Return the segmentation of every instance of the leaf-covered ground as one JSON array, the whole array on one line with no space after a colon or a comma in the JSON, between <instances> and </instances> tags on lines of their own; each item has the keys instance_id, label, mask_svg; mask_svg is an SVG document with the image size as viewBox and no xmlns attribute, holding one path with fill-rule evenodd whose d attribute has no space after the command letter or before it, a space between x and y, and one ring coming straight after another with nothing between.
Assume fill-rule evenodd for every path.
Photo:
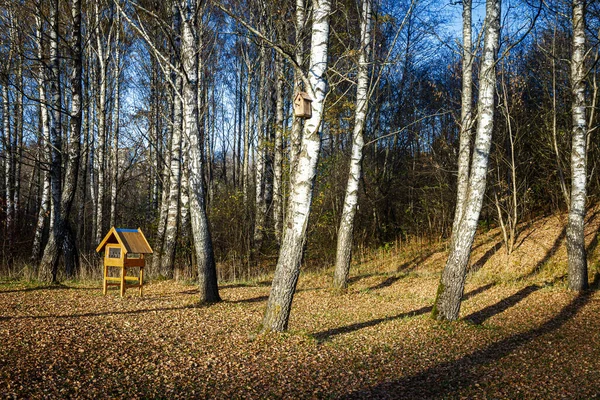
<instances>
[{"instance_id":1,"label":"leaf-covered ground","mask_svg":"<svg viewBox=\"0 0 600 400\"><path fill-rule=\"evenodd\" d=\"M537 221L521 234L524 241L510 258L506 257L497 231L479 236L461 310L461 320L450 324L431 321L429 313L445 253L443 246L409 247L384 254L354 267L350 290L341 296L328 290L329 273L304 274L294 301L289 334L256 335L269 291L269 281L244 285L224 284L221 288L222 303L198 307L195 286L172 282L151 282L140 299L132 290L122 299L113 291L104 297L99 283L74 283L50 288L12 281L0 282L0 396L8 398L152 398L541 398L592 398L600 396L600 301L597 266L590 255L590 266L594 289L580 295L564 290L565 261L560 218ZM588 234L588 253L595 254L598 222L592 217Z\"/></svg>"}]
</instances>

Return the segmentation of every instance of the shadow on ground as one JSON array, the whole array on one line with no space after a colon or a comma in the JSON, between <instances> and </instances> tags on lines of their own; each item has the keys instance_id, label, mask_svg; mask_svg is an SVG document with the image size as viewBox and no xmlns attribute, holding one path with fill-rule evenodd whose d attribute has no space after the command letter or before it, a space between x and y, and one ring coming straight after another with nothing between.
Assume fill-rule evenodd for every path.
<instances>
[{"instance_id":1,"label":"shadow on ground","mask_svg":"<svg viewBox=\"0 0 600 400\"><path fill-rule=\"evenodd\" d=\"M407 312L401 313L397 315L388 317L380 318L368 321L355 323L345 326L330 329L312 334L312 336L319 342L323 342L329 340L333 337L339 335L349 333L390 321L411 317L422 315L432 311L432 306L426 306L419 309ZM483 292L495 285L493 284L487 284L476 289L464 295L463 300L470 298Z\"/></svg>"},{"instance_id":2,"label":"shadow on ground","mask_svg":"<svg viewBox=\"0 0 600 400\"><path fill-rule=\"evenodd\" d=\"M590 300L593 291L588 291L581 294L552 318L538 327L515 335L495 343L484 349L479 350L458 359L439 364L415 375L384 383L347 394L342 398L351 399L374 398L444 398L457 395L457 391L473 386L484 379L486 372L484 367L494 363L535 339L553 332L557 330L574 317Z\"/></svg>"}]
</instances>

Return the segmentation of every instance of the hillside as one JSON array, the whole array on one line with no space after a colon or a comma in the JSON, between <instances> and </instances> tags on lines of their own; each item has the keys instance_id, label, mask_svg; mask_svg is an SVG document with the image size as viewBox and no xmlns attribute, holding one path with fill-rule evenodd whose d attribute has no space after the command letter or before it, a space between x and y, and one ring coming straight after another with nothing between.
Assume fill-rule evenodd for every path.
<instances>
[{"instance_id":1,"label":"hillside","mask_svg":"<svg viewBox=\"0 0 600 400\"><path fill-rule=\"evenodd\" d=\"M599 397L600 365L600 296L598 289L600 274L596 260L597 235L600 228L600 210L596 209L588 215L587 240L593 289L579 296L565 290L566 252L564 246L564 216L549 216L523 227L515 252L509 258L501 245L501 233L495 230L478 234L459 323L439 323L428 318L445 255L445 245L397 244L370 256L358 255L359 263L353 267L350 291L339 296L328 289L331 272L303 274L294 303L288 334L256 335L269 291L269 280L247 283L224 283L221 287L223 302L209 307L195 305L195 286L171 281L150 283L142 299L129 294L123 300L113 293L103 298L99 283L70 283L63 286L47 287L12 281L0 282L0 395L32 398L57 397L145 398L149 397L266 398L588 398Z\"/></svg>"}]
</instances>

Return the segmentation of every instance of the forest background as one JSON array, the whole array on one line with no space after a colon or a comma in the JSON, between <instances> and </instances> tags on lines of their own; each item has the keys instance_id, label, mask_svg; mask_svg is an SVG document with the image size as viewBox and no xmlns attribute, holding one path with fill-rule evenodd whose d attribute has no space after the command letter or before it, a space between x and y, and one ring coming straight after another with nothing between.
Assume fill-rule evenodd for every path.
<instances>
[{"instance_id":1,"label":"forest background","mask_svg":"<svg viewBox=\"0 0 600 400\"><path fill-rule=\"evenodd\" d=\"M44 280L44 270L38 266L53 230L51 177L57 151L63 188L73 184L65 220L64 267L55 271L61 279L100 275L99 260L93 251L110 226L141 227L156 251L147 270L151 277L197 279L197 273L188 190L191 146L185 136L180 73L176 73L183 30L175 6L167 2L82 1L79 38L73 32L77 17L71 1L61 1L54 21L52 2L3 1L0 14L0 53L4 61L0 77L2 92L0 158L0 272L5 275ZM292 60L280 56L278 49L300 55L310 40L310 24L299 26L293 2L199 2L195 22L199 64L197 92L200 172L205 193L205 205L219 280L249 280L274 270L289 193L295 141L292 102L297 86ZM459 31L461 4L427 0L374 2L368 111L364 131L365 146L353 242L355 257L410 242L440 243L450 237L456 199L458 146L461 116L461 39ZM520 223L569 208L571 136L571 4L558 0L545 2L511 1L503 3L496 92L495 120L487 187L480 222L481 229L503 226L506 251L511 252ZM356 110L356 85L360 48L360 4L342 0L331 2L329 49L328 91L320 135L321 145L303 264L305 269L328 267L335 262L337 233L341 219ZM597 125L599 4L589 1L587 12L586 90L588 95L588 202L595 202L599 191ZM474 3L474 84L477 88L485 4ZM81 127L73 126L74 112L80 112ZM81 62L81 76L75 76L76 61ZM313 13L310 5L306 5L307 22ZM306 50L299 66L309 62Z\"/></svg>"}]
</instances>

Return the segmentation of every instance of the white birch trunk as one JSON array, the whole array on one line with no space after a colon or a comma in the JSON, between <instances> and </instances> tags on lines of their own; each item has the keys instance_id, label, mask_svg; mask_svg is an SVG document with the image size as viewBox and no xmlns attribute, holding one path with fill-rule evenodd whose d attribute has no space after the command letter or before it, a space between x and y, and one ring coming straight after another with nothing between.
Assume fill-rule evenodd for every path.
<instances>
[{"instance_id":1,"label":"white birch trunk","mask_svg":"<svg viewBox=\"0 0 600 400\"><path fill-rule=\"evenodd\" d=\"M199 49L197 33L195 29L196 7L196 0L181 1L182 31L181 49L183 69L186 77L183 82L184 112L184 133L189 141L189 190L190 210L193 238L197 257L198 271L198 280L200 296L200 302L207 303L220 301L218 290L216 268L210 232L205 205L205 190L203 180L203 168L199 124L198 93Z\"/></svg>"},{"instance_id":2,"label":"white birch trunk","mask_svg":"<svg viewBox=\"0 0 600 400\"><path fill-rule=\"evenodd\" d=\"M312 99L312 117L306 121L303 134L301 148L297 162L297 167L293 172L291 192L279 256L265 313L262 326L262 331L282 331L287 329L292 301L300 271L300 266L310 210L314 182L321 143L319 133L319 129L323 115L325 97L327 89L325 73L327 66L329 27L329 17L331 6L330 0L313 0L313 18L309 80L311 87L307 88Z\"/></svg>"},{"instance_id":3,"label":"white birch trunk","mask_svg":"<svg viewBox=\"0 0 600 400\"><path fill-rule=\"evenodd\" d=\"M175 106L171 143L169 168L170 173L167 215L166 224L165 237L163 247L161 263L161 275L169 278L173 277L176 246L178 230L178 223L180 199L181 173L181 123L182 117L181 102L178 95L174 96ZM177 76L176 83L177 88L181 88L181 78Z\"/></svg>"},{"instance_id":4,"label":"white birch trunk","mask_svg":"<svg viewBox=\"0 0 600 400\"><path fill-rule=\"evenodd\" d=\"M273 220L275 237L278 243L281 241L282 226L283 220L283 153L284 106L283 89L284 80L283 71L283 61L280 55L276 54L275 76L276 82L276 108L274 154L273 181Z\"/></svg>"},{"instance_id":5,"label":"white birch trunk","mask_svg":"<svg viewBox=\"0 0 600 400\"><path fill-rule=\"evenodd\" d=\"M306 11L305 0L296 0L296 5L295 48L295 61L301 68L304 63L304 54L303 33L306 23ZM293 116L290 138L290 148L289 152L290 162L290 171L295 170L296 160L300 149L303 124L303 119ZM294 70L294 91L293 96L295 97L298 92L302 91L302 79L299 70ZM292 178L292 173L290 173L290 181Z\"/></svg>"},{"instance_id":6,"label":"white birch trunk","mask_svg":"<svg viewBox=\"0 0 600 400\"><path fill-rule=\"evenodd\" d=\"M39 209L33 243L31 259L32 263L37 264L41 255L42 237L50 206L50 176L47 169L49 162L51 150L50 144L49 119L46 95L46 76L45 67L43 59L44 55L43 36L43 20L40 15L36 15L36 22L37 26L36 35L36 43L38 52L39 66L39 70L36 77L38 88L41 135L40 163L44 165L42 176L43 185Z\"/></svg>"},{"instance_id":7,"label":"white birch trunk","mask_svg":"<svg viewBox=\"0 0 600 400\"><path fill-rule=\"evenodd\" d=\"M259 254L263 243L267 207L265 193L266 141L266 130L264 125L265 111L265 98L264 94L266 90L265 84L266 80L266 54L264 46L260 50L260 61L258 95L258 113L256 126L257 134L256 159L255 164L255 185L256 189L255 194L255 209L254 244L252 247L254 257Z\"/></svg>"},{"instance_id":8,"label":"white birch trunk","mask_svg":"<svg viewBox=\"0 0 600 400\"><path fill-rule=\"evenodd\" d=\"M16 221L20 211L21 174L23 146L22 146L24 130L23 113L24 108L23 101L24 86L23 85L23 56L18 54L16 65L16 74L15 78L16 84L15 105L14 109L15 113L15 125L13 139L13 159L12 157L13 165L12 169L13 175L11 178L12 182L13 200L13 208L12 206L13 219ZM21 43L21 40L15 26L15 34L17 43ZM16 234L16 226L13 225L13 233Z\"/></svg>"},{"instance_id":9,"label":"white birch trunk","mask_svg":"<svg viewBox=\"0 0 600 400\"><path fill-rule=\"evenodd\" d=\"M81 0L74 0L71 7L73 26L70 47L71 54L69 58L71 65L70 85L72 90L70 116L70 134L64 182L59 198L55 198L55 223L41 261L40 271L46 271L50 266L52 273L52 282L56 281L59 257L62 251L67 276L73 276L79 264L78 252L74 235L69 222L69 218L77 186L80 152L81 127L82 115L82 60L81 37ZM56 27L56 37L52 37L51 59L53 79L50 90L53 94L53 118L60 117L60 90L56 94L53 87L56 83L60 89L58 77L58 27ZM55 157L53 154L52 171L53 198L56 192L54 179L55 173L62 174L61 165L55 166ZM51 130L51 138L57 133ZM60 148L56 146L52 153ZM52 130L57 125L53 122ZM58 0L55 7L58 11ZM52 49L52 45L57 47L56 49ZM52 143L55 146L55 138Z\"/></svg>"},{"instance_id":10,"label":"white birch trunk","mask_svg":"<svg viewBox=\"0 0 600 400\"><path fill-rule=\"evenodd\" d=\"M571 190L570 205L566 239L568 258L568 289L580 291L588 288L588 277L584 230L587 170L586 165L586 144L587 134L585 80L585 0L573 0L572 7L573 40L572 47L571 72L572 96L573 100L572 107L572 141L571 164Z\"/></svg>"},{"instance_id":11,"label":"white birch trunk","mask_svg":"<svg viewBox=\"0 0 600 400\"><path fill-rule=\"evenodd\" d=\"M457 229L453 234L451 245L447 262L443 272L432 314L434 318L442 320L456 320L459 314L466 276L467 267L485 193L487 169L493 129L494 99L496 78L495 71L495 65L499 43L500 21L500 0L486 0L485 36L480 75L480 81L478 97L478 121L470 174L467 195L462 216Z\"/></svg>"},{"instance_id":12,"label":"white birch trunk","mask_svg":"<svg viewBox=\"0 0 600 400\"><path fill-rule=\"evenodd\" d=\"M104 201L106 189L106 139L107 131L106 127L107 101L107 86L108 82L107 67L107 61L110 50L104 46L110 46L110 36L105 39L101 29L99 2L95 3L95 19L96 27L95 31L96 39L96 51L99 69L99 96L97 105L98 137L96 151L97 173L97 189L96 193L97 198L96 211L96 230L94 236L94 241L97 245L101 240L104 234ZM106 40L106 43L102 41Z\"/></svg>"},{"instance_id":13,"label":"white birch trunk","mask_svg":"<svg viewBox=\"0 0 600 400\"><path fill-rule=\"evenodd\" d=\"M52 106L50 130L50 138L52 146L50 170L51 182L52 203L54 220L53 229L49 239L60 237L59 233L56 229L60 229L62 216L60 212L60 203L62 192L62 158L61 154L62 144L61 99L59 65L59 55L58 0L54 0L50 6L50 71L50 101ZM54 240L49 240L44 251L39 270L39 279L44 282L55 282L57 277L57 270L53 261L53 256L59 247Z\"/></svg>"},{"instance_id":14,"label":"white birch trunk","mask_svg":"<svg viewBox=\"0 0 600 400\"><path fill-rule=\"evenodd\" d=\"M469 177L470 145L471 131L473 122L472 107L472 90L473 84L472 80L473 68L472 39L472 0L463 0L463 44L462 75L461 108L461 123L459 137L459 144L457 184L457 195L453 225L453 232L457 232L461 221L467 197Z\"/></svg>"},{"instance_id":15,"label":"white birch trunk","mask_svg":"<svg viewBox=\"0 0 600 400\"><path fill-rule=\"evenodd\" d=\"M250 122L252 97L251 96L251 85L252 81L251 68L251 64L249 59L250 43L249 38L247 41L247 47L245 57L245 61L247 73L246 89L245 94L245 111L243 145L242 183L244 205L247 205L249 198L249 185L250 179L249 174L250 132L251 126Z\"/></svg>"},{"instance_id":16,"label":"white birch trunk","mask_svg":"<svg viewBox=\"0 0 600 400\"><path fill-rule=\"evenodd\" d=\"M336 259L333 281L333 287L338 290L346 288L350 268L353 240L354 221L358 203L359 184L362 172L361 166L363 155L364 138L363 134L368 108L369 74L369 57L371 45L372 13L372 0L362 0L361 38L358 71L356 108L349 174L340 224L338 232Z\"/></svg>"},{"instance_id":17,"label":"white birch trunk","mask_svg":"<svg viewBox=\"0 0 600 400\"><path fill-rule=\"evenodd\" d=\"M13 162L12 135L10 127L10 107L9 92L8 85L8 76L2 87L3 109L3 128L4 136L5 158L4 165L5 169L4 173L5 183L5 201L6 213L5 226L9 237L12 230L13 222L13 199L12 182L11 182Z\"/></svg>"},{"instance_id":18,"label":"white birch trunk","mask_svg":"<svg viewBox=\"0 0 600 400\"><path fill-rule=\"evenodd\" d=\"M119 145L120 123L120 95L121 61L120 53L121 31L121 24L120 13L117 13L117 24L115 41L114 76L115 83L114 104L114 113L113 118L114 122L113 139L111 149L111 177L110 200L110 209L109 226L116 227L118 195L117 197L119 174Z\"/></svg>"}]
</instances>

